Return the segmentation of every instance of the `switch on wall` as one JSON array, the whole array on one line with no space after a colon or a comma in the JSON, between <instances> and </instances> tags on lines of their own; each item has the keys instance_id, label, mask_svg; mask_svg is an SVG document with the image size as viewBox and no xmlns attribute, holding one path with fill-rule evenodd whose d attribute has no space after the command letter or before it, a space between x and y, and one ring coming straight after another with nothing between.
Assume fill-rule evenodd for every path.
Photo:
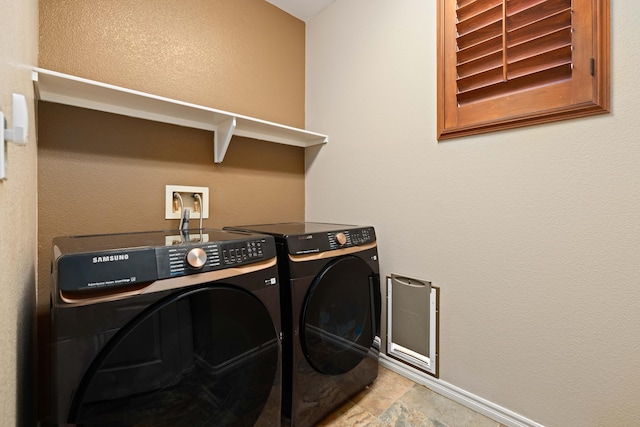
<instances>
[{"instance_id":1,"label":"switch on wall","mask_svg":"<svg viewBox=\"0 0 640 427\"><path fill-rule=\"evenodd\" d=\"M25 96L20 94L13 93L12 97L13 119L13 128L6 127L5 115L0 111L0 180L6 179L6 141L10 141L18 145L25 145L27 141L28 125L28 110Z\"/></svg>"}]
</instances>

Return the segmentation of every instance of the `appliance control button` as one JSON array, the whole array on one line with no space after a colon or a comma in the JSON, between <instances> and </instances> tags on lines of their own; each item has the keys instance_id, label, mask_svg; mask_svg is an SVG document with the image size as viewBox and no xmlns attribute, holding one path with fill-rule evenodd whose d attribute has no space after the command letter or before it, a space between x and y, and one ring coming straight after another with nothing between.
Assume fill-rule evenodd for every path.
<instances>
[{"instance_id":1,"label":"appliance control button","mask_svg":"<svg viewBox=\"0 0 640 427\"><path fill-rule=\"evenodd\" d=\"M189 251L186 258L189 265L194 268L199 269L203 267L206 262L207 258L206 252L200 248L194 248Z\"/></svg>"},{"instance_id":2,"label":"appliance control button","mask_svg":"<svg viewBox=\"0 0 640 427\"><path fill-rule=\"evenodd\" d=\"M345 244L347 240L345 234L342 232L340 232L336 234L336 240L340 246Z\"/></svg>"}]
</instances>

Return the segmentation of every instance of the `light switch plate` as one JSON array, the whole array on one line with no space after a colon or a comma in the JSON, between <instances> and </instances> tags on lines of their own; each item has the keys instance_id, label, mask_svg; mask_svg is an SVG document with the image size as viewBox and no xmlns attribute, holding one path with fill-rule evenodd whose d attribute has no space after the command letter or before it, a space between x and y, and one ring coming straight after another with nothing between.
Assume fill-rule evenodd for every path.
<instances>
[{"instance_id":1,"label":"light switch plate","mask_svg":"<svg viewBox=\"0 0 640 427\"><path fill-rule=\"evenodd\" d=\"M5 137L4 133L5 129L5 123L4 114L0 111L0 145L1 143L0 150L0 180L6 180L6 157L7 145L5 141Z\"/></svg>"}]
</instances>

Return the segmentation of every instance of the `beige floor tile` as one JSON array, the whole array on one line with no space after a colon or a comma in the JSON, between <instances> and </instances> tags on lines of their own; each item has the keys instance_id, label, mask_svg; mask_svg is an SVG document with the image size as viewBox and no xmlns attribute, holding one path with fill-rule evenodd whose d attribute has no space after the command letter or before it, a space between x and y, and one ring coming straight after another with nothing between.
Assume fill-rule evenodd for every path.
<instances>
[{"instance_id":1,"label":"beige floor tile","mask_svg":"<svg viewBox=\"0 0 640 427\"><path fill-rule=\"evenodd\" d=\"M453 401L388 369L380 367L378 378L374 383L357 395L320 423L316 427L469 427L505 427L500 424Z\"/></svg>"},{"instance_id":2,"label":"beige floor tile","mask_svg":"<svg viewBox=\"0 0 640 427\"><path fill-rule=\"evenodd\" d=\"M386 426L409 427L441 427L443 426L436 421L430 420L427 415L419 411L414 410L408 407L402 402L396 402L386 411L379 417L379 421Z\"/></svg>"},{"instance_id":3,"label":"beige floor tile","mask_svg":"<svg viewBox=\"0 0 640 427\"><path fill-rule=\"evenodd\" d=\"M378 377L373 384L351 399L355 403L373 415L378 417L385 411L398 399L414 385L412 381L390 370L381 367L379 371Z\"/></svg>"},{"instance_id":4,"label":"beige floor tile","mask_svg":"<svg viewBox=\"0 0 640 427\"><path fill-rule=\"evenodd\" d=\"M351 402L347 402L339 408L339 409L316 425L316 427L363 427L367 426L376 427L384 427L380 423L378 419L359 406Z\"/></svg>"},{"instance_id":5,"label":"beige floor tile","mask_svg":"<svg viewBox=\"0 0 640 427\"><path fill-rule=\"evenodd\" d=\"M416 384L398 400L403 403L409 412L419 412L425 415L437 426L445 426L454 427L463 426L486 427L499 427L499 423L483 415L473 411L421 385ZM435 424L436 420L439 424Z\"/></svg>"}]
</instances>

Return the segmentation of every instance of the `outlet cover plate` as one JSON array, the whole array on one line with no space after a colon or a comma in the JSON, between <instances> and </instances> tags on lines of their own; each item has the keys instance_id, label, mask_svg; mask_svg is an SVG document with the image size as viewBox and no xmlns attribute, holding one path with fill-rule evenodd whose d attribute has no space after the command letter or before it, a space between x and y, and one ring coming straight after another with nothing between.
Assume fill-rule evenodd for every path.
<instances>
[{"instance_id":1,"label":"outlet cover plate","mask_svg":"<svg viewBox=\"0 0 640 427\"><path fill-rule=\"evenodd\" d=\"M201 214L203 219L207 219L209 216L209 188L207 187L186 186L174 185L166 185L165 198L165 219L180 219L181 213L179 209L174 211L173 194L178 193L182 196L184 208L190 208L190 219L199 219ZM200 194L202 201L202 205L197 212L194 210L195 202L194 194Z\"/></svg>"}]
</instances>

